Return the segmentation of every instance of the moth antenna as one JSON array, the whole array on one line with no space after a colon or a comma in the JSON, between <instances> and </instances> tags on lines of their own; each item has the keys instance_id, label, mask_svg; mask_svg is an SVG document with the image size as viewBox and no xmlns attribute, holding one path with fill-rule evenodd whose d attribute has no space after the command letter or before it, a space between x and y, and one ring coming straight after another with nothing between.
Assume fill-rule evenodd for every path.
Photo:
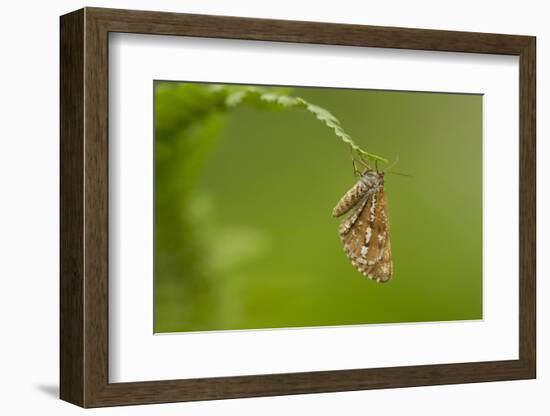
<instances>
[{"instance_id":1,"label":"moth antenna","mask_svg":"<svg viewBox=\"0 0 550 416\"><path fill-rule=\"evenodd\" d=\"M390 170L392 168L398 163L399 159L399 155L398 154L395 160L385 171L385 173L393 174L401 176L410 177L414 176L409 174L399 172L395 172Z\"/></svg>"},{"instance_id":2,"label":"moth antenna","mask_svg":"<svg viewBox=\"0 0 550 416\"><path fill-rule=\"evenodd\" d=\"M387 171L386 173L402 176L407 177L413 177L413 175L403 173L399 172Z\"/></svg>"},{"instance_id":3,"label":"moth antenna","mask_svg":"<svg viewBox=\"0 0 550 416\"><path fill-rule=\"evenodd\" d=\"M385 172L389 172L391 168L392 168L398 163L399 159L399 155L397 155L395 160L391 164L391 165L386 168Z\"/></svg>"}]
</instances>

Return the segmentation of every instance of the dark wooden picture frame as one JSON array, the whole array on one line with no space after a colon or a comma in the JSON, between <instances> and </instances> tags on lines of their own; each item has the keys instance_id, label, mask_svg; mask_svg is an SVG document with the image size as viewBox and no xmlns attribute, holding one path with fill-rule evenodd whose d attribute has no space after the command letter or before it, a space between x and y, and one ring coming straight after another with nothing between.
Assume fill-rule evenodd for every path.
<instances>
[{"instance_id":1,"label":"dark wooden picture frame","mask_svg":"<svg viewBox=\"0 0 550 416\"><path fill-rule=\"evenodd\" d=\"M62 399L83 407L92 407L341 391L507 380L531 379L536 377L535 276L536 227L535 128L535 64L536 42L534 37L522 36L305 22L93 8L86 8L62 16L60 21L61 37L60 41L61 89L60 94L61 126L60 303L60 395ZM122 383L110 383L108 377L108 97L108 34L114 32L339 45L509 55L519 56L520 173L519 198L519 359L513 360L280 374Z\"/></svg>"}]
</instances>

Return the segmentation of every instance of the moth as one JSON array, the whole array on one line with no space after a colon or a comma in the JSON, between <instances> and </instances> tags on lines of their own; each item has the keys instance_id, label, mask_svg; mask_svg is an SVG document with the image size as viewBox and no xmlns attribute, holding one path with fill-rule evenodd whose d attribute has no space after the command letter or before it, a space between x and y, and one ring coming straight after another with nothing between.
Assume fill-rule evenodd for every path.
<instances>
[{"instance_id":1,"label":"moth","mask_svg":"<svg viewBox=\"0 0 550 416\"><path fill-rule=\"evenodd\" d=\"M379 283L390 281L393 273L393 268L387 202L384 186L384 173L376 170L367 169L360 177L356 184L342 197L333 210L332 215L336 218L348 213L339 226L339 235L344 247L344 251L354 267L362 274Z\"/></svg>"}]
</instances>

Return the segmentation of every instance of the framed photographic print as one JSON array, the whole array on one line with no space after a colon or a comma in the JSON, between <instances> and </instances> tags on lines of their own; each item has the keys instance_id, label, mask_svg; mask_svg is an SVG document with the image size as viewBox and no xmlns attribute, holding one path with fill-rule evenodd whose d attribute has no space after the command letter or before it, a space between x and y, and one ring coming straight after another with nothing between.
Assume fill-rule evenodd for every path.
<instances>
[{"instance_id":1,"label":"framed photographic print","mask_svg":"<svg viewBox=\"0 0 550 416\"><path fill-rule=\"evenodd\" d=\"M525 379L536 375L535 292L535 37L91 8L61 16L61 399L85 407L92 407Z\"/></svg>"}]
</instances>

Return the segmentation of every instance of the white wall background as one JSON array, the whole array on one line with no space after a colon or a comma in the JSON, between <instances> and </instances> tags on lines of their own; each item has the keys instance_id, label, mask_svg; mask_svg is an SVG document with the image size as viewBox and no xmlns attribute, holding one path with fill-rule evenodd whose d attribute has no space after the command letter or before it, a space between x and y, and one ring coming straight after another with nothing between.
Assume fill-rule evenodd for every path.
<instances>
[{"instance_id":1,"label":"white wall background","mask_svg":"<svg viewBox=\"0 0 550 416\"><path fill-rule=\"evenodd\" d=\"M159 0L83 1L53 0L46 2L21 1L4 3L0 17L1 43L0 136L2 143L0 154L0 315L2 331L0 346L0 409L2 414L43 414L70 415L84 413L81 409L58 400L58 133L59 43L58 16L84 6L95 6L288 19L536 35L538 39L538 215L538 274L539 360L537 380L298 396L87 410L87 414L118 415L180 415L333 414L414 415L515 414L546 415L550 409L550 363L545 354L549 331L542 331L550 310L543 303L549 296L550 285L545 285L544 242L550 235L548 222L543 221L542 214L548 206L547 192L542 193L549 171L541 166L550 162L550 146L546 145L543 121L545 110L544 103L550 99L546 60L550 54L550 27L545 2L532 0L514 1L479 1L463 0L455 2L390 0L376 2L345 0L335 2L284 0L271 1L231 0L224 2L212 0Z\"/></svg>"}]
</instances>

